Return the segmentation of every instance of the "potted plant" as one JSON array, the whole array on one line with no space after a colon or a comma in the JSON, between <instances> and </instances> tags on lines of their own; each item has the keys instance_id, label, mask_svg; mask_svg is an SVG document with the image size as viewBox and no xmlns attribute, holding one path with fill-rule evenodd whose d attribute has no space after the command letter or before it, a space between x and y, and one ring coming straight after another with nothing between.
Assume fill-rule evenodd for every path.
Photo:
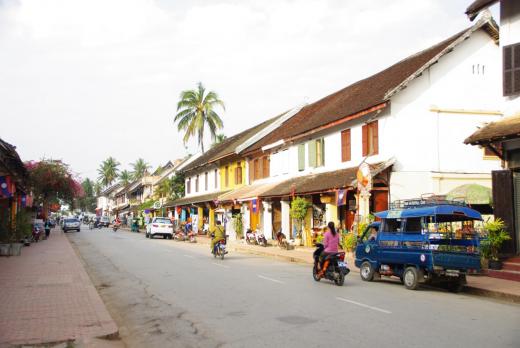
<instances>
[{"instance_id":1,"label":"potted plant","mask_svg":"<svg viewBox=\"0 0 520 348\"><path fill-rule=\"evenodd\" d=\"M243 223L242 214L240 213L238 213L233 216L233 227L235 231L237 240L242 239L243 235Z\"/></svg>"},{"instance_id":2,"label":"potted plant","mask_svg":"<svg viewBox=\"0 0 520 348\"><path fill-rule=\"evenodd\" d=\"M505 229L505 225L503 221L499 217L496 220L488 222L484 224L484 228L487 232L487 236L481 243L481 255L489 260L489 268L491 269L498 270L502 268L502 263L499 258L499 252L501 247L504 242L511 239L511 238Z\"/></svg>"},{"instance_id":3,"label":"potted plant","mask_svg":"<svg viewBox=\"0 0 520 348\"><path fill-rule=\"evenodd\" d=\"M301 197L297 197L291 202L290 215L296 222L297 232L296 244L301 245L302 232L305 226L305 217L307 216L308 210L312 205L308 201Z\"/></svg>"}]
</instances>

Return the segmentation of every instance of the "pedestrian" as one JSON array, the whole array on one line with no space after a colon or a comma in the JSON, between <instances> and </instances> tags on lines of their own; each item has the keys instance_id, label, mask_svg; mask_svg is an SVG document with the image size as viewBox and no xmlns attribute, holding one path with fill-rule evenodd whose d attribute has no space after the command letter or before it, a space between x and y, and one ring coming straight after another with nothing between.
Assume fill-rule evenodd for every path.
<instances>
[{"instance_id":1,"label":"pedestrian","mask_svg":"<svg viewBox=\"0 0 520 348\"><path fill-rule=\"evenodd\" d=\"M47 218L44 225L45 235L45 239L47 239L50 235L51 224L49 219Z\"/></svg>"}]
</instances>

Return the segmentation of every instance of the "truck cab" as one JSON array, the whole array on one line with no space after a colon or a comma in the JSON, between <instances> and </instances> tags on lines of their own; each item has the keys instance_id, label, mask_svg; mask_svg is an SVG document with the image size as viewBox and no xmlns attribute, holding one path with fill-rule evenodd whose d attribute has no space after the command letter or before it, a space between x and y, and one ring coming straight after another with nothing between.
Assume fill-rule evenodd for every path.
<instances>
[{"instance_id":1,"label":"truck cab","mask_svg":"<svg viewBox=\"0 0 520 348\"><path fill-rule=\"evenodd\" d=\"M355 265L359 268L362 280L369 281L385 276L400 278L407 289L415 289L422 283L441 283L453 291L460 291L466 282L466 275L470 270L480 270L479 237L475 230L475 223L482 220L480 213L460 202L452 201L437 201L410 200L399 201L391 205L392 209L374 214L381 220L369 225L359 238L355 254Z\"/></svg>"}]
</instances>

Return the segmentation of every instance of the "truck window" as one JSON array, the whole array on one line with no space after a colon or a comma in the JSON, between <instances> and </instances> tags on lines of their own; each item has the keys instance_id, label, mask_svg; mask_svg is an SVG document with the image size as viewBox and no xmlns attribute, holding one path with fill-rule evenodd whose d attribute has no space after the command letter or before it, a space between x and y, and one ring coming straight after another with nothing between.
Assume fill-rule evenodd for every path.
<instances>
[{"instance_id":1,"label":"truck window","mask_svg":"<svg viewBox=\"0 0 520 348\"><path fill-rule=\"evenodd\" d=\"M422 229L421 218L419 217L417 218L408 218L406 219L405 232L408 233L421 233Z\"/></svg>"},{"instance_id":2,"label":"truck window","mask_svg":"<svg viewBox=\"0 0 520 348\"><path fill-rule=\"evenodd\" d=\"M398 233L402 232L402 222L405 220L399 219L384 219L383 226L381 230L385 232L386 233Z\"/></svg>"}]
</instances>

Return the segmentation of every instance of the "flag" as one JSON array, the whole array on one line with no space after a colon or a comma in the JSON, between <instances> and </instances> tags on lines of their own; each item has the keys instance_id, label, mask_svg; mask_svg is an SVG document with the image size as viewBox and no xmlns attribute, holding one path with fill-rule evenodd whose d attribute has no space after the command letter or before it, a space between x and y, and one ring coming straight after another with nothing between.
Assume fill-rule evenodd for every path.
<instances>
[{"instance_id":1,"label":"flag","mask_svg":"<svg viewBox=\"0 0 520 348\"><path fill-rule=\"evenodd\" d=\"M337 206L347 205L346 204L347 194L347 190L338 190L337 193L336 202L337 200Z\"/></svg>"},{"instance_id":2,"label":"flag","mask_svg":"<svg viewBox=\"0 0 520 348\"><path fill-rule=\"evenodd\" d=\"M257 199L253 199L251 202L251 209L253 213L257 213L258 211L258 203Z\"/></svg>"},{"instance_id":3,"label":"flag","mask_svg":"<svg viewBox=\"0 0 520 348\"><path fill-rule=\"evenodd\" d=\"M0 195L8 198L12 197L12 196L14 192L13 187L10 176L0 176Z\"/></svg>"}]
</instances>

